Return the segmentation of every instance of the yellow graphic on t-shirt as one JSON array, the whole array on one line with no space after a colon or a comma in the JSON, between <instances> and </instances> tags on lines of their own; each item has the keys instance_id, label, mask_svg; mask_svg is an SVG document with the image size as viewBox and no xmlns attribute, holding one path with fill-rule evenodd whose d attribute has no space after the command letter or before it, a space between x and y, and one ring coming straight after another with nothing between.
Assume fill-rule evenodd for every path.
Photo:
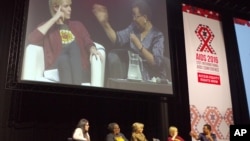
<instances>
[{"instance_id":1,"label":"yellow graphic on t-shirt","mask_svg":"<svg viewBox=\"0 0 250 141\"><path fill-rule=\"evenodd\" d=\"M63 29L61 30L60 31L60 35L62 40L62 44L68 44L74 41L75 40L75 36L73 35L71 31Z\"/></svg>"},{"instance_id":2,"label":"yellow graphic on t-shirt","mask_svg":"<svg viewBox=\"0 0 250 141\"><path fill-rule=\"evenodd\" d=\"M121 137L123 136L117 136L116 138L115 136L115 141L123 141L125 140Z\"/></svg>"}]
</instances>

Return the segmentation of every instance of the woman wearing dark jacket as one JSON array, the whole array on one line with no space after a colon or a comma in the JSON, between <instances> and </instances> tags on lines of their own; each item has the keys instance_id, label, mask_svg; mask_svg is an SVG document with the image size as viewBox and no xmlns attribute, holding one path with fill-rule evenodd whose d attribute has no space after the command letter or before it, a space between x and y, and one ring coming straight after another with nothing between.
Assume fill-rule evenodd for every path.
<instances>
[{"instance_id":1,"label":"woman wearing dark jacket","mask_svg":"<svg viewBox=\"0 0 250 141\"><path fill-rule=\"evenodd\" d=\"M119 123L112 122L114 123L110 123L108 126L108 130L111 132L108 134L107 133L106 140L107 141L128 141L128 140L123 133L120 132L120 128L118 124Z\"/></svg>"}]
</instances>

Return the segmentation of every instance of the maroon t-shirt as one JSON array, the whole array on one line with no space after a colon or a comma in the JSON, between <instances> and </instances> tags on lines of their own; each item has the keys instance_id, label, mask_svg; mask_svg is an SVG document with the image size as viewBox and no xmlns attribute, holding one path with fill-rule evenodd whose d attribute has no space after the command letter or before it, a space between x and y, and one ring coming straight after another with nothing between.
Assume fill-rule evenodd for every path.
<instances>
[{"instance_id":1,"label":"maroon t-shirt","mask_svg":"<svg viewBox=\"0 0 250 141\"><path fill-rule=\"evenodd\" d=\"M41 46L44 48L44 52L45 56L44 55L45 61L45 69L52 67L58 57L61 53L63 47L62 44L62 40L59 32L60 28L58 26L54 25L49 30L46 34L47 35L43 35L40 31L36 29L29 34L28 37L28 44L32 44ZM67 21L66 23L68 26L70 31L74 34L76 42L79 47L81 51L82 65L84 70L90 67L89 59L89 55L90 55L89 51L91 46L95 46L87 30L84 25L80 22L76 21Z\"/></svg>"}]
</instances>

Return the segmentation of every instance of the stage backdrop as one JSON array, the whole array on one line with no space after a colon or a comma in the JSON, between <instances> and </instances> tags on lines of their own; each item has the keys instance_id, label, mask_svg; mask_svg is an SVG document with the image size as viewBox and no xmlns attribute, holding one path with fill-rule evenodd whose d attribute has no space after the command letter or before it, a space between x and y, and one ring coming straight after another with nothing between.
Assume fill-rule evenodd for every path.
<instances>
[{"instance_id":1,"label":"stage backdrop","mask_svg":"<svg viewBox=\"0 0 250 141\"><path fill-rule=\"evenodd\" d=\"M223 36L221 24L218 13L191 6L189 5L183 4L183 16L184 24L185 42L186 58L189 94L190 106L191 126L191 130L197 133L202 132L202 128L205 123L211 124L213 132L217 135L218 141L222 141L229 140L229 125L233 123L233 116L232 111L231 96L230 92L227 62L226 58L224 41Z\"/></svg>"},{"instance_id":2,"label":"stage backdrop","mask_svg":"<svg viewBox=\"0 0 250 141\"><path fill-rule=\"evenodd\" d=\"M250 62L249 64L250 56L249 38L250 36L250 21L238 18L236 18L234 19L235 25L235 29L237 40L239 53L240 55L241 66L244 80L244 83L247 100L248 106L249 111L250 109L250 73L249 74L250 68ZM249 119L250 117L250 110L249 112Z\"/></svg>"}]
</instances>

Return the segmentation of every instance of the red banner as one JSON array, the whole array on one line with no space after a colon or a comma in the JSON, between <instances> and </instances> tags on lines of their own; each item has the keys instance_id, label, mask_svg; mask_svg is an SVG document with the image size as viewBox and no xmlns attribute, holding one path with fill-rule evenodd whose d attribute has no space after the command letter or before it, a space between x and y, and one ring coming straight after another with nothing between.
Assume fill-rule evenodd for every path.
<instances>
[{"instance_id":1,"label":"red banner","mask_svg":"<svg viewBox=\"0 0 250 141\"><path fill-rule=\"evenodd\" d=\"M198 78L198 82L205 83L213 84L220 85L221 84L220 77L219 75L215 75L203 73L197 73Z\"/></svg>"}]
</instances>

